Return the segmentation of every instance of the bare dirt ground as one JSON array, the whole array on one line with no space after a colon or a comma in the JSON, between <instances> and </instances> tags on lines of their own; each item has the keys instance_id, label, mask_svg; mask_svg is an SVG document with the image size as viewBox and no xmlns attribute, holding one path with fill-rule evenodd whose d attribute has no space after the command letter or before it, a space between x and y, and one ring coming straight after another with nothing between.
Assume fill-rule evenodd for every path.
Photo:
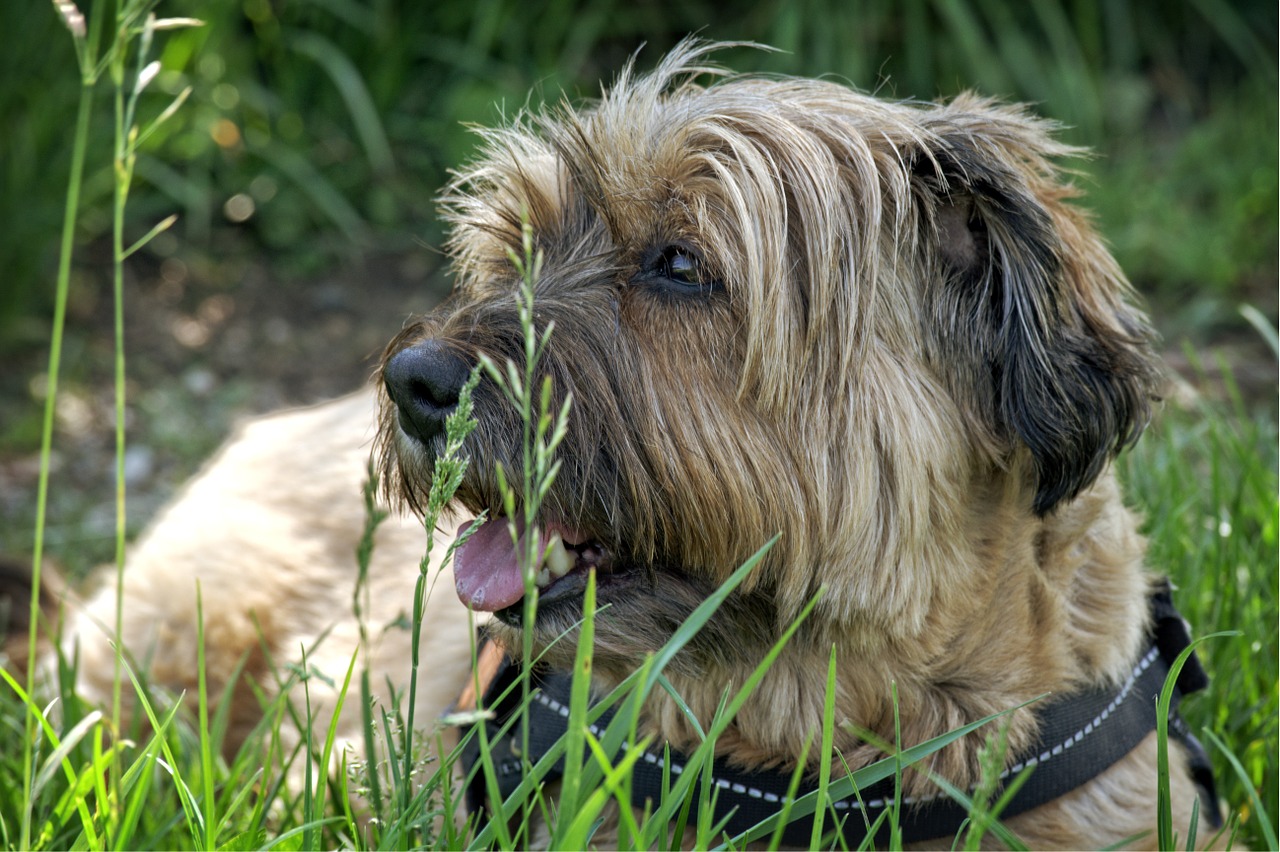
<instances>
[{"instance_id":1,"label":"bare dirt ground","mask_svg":"<svg viewBox=\"0 0 1280 852\"><path fill-rule=\"evenodd\" d=\"M426 247L371 257L301 281L273 275L268 258L229 235L226 244L206 252L177 250L168 257L141 257L130 266L125 285L127 444L124 467L129 531L133 535L241 419L259 412L320 401L352 391L367 381L385 343L412 313L430 310L448 291L438 254ZM99 249L84 252L73 289L58 404L45 550L75 578L114 553L115 474L113 323L108 254ZM0 553L28 558L32 545L39 464L38 441L48 357L48 345L36 328L26 346L12 346L0 380ZM1260 337L1239 323L1231 330L1204 332L1187 356L1185 337L1165 331L1168 362L1186 383L1171 404L1184 404L1198 393L1221 398L1222 382L1193 368L1195 357L1211 368L1219 357L1230 363L1243 393L1253 403L1275 410L1276 363ZM1260 306L1274 315L1274 303Z\"/></svg>"}]
</instances>

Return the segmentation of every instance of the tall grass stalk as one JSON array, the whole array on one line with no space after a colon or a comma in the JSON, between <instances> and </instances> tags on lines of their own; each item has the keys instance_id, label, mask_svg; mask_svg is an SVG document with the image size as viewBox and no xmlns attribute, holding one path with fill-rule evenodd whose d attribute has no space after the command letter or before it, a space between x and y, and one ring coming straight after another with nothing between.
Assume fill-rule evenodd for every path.
<instances>
[{"instance_id":1,"label":"tall grass stalk","mask_svg":"<svg viewBox=\"0 0 1280 852\"><path fill-rule=\"evenodd\" d=\"M817 849L823 836L823 823L826 812L832 805L828 789L833 758L834 722L834 705L836 692L837 648L833 645L830 652L823 711L819 772L819 790L823 792L824 799L815 810L810 842L810 848Z\"/></svg>"},{"instance_id":2,"label":"tall grass stalk","mask_svg":"<svg viewBox=\"0 0 1280 852\"><path fill-rule=\"evenodd\" d=\"M1220 632L1201 637L1183 649L1171 665L1157 702L1157 736L1158 742L1157 765L1157 828L1159 849L1177 849L1177 837L1173 821L1168 736L1169 712L1179 673L1198 645L1215 638L1242 635L1238 632ZM1193 817L1191 825L1186 827L1187 833L1186 842L1195 848L1195 836L1198 811Z\"/></svg>"},{"instance_id":3,"label":"tall grass stalk","mask_svg":"<svg viewBox=\"0 0 1280 852\"><path fill-rule=\"evenodd\" d=\"M389 517L388 511L377 503L377 473L371 460L363 490L365 513L365 524L356 552L358 574L352 598L352 610L358 626L360 651L367 663L369 640L366 614L371 609L368 575L378 527ZM369 666L363 665L360 674L365 754L373 756L375 747L372 693ZM369 797L376 823L381 824L383 806L380 779L377 772L370 772L368 777ZM416 630L412 670L416 673ZM428 536L428 554L434 538Z\"/></svg>"},{"instance_id":4,"label":"tall grass stalk","mask_svg":"<svg viewBox=\"0 0 1280 852\"><path fill-rule=\"evenodd\" d=\"M38 721L36 707L29 697L34 693L37 642L40 625L41 576L54 417L55 413L72 254L89 131L94 85L96 81L96 50L103 16L94 12L89 29L83 16L74 3L60 0L54 4L72 36L79 65L81 83L64 211L56 284L55 302L45 394L34 536L27 668L25 730L23 753L23 785L24 803L18 843L19 848L30 848L33 793L34 746Z\"/></svg>"},{"instance_id":5,"label":"tall grass stalk","mask_svg":"<svg viewBox=\"0 0 1280 852\"><path fill-rule=\"evenodd\" d=\"M426 550L420 562L414 589L411 625L410 669L402 734L397 741L386 730L393 789L389 802L381 792L377 768L369 765L370 794L379 832L369 840L399 838L399 842L418 845L429 841L414 814L422 810L431 791L450 784L448 769L442 769L415 794L413 782L415 777L417 698L419 673L421 665L421 640L425 608L439 574L431 575L430 566L436 530L469 464L461 452L464 442L477 425L472 416L472 393L482 373L476 368L460 391L456 410L447 418L444 451L435 461L432 483L422 520L428 534ZM362 696L364 701L366 754L371 762L376 754L370 716L372 706L369 671L362 671ZM441 561L441 570L451 562L456 551L483 520L482 515L449 544ZM387 515L373 504L374 475L372 470L366 490L366 516L380 520ZM373 545L372 526L367 528L360 555L361 577L366 574ZM363 622L361 626L362 645L369 640ZM402 765L396 767L397 747ZM394 811L385 813L386 805L393 805ZM447 803L450 790L441 794Z\"/></svg>"},{"instance_id":6,"label":"tall grass stalk","mask_svg":"<svg viewBox=\"0 0 1280 852\"><path fill-rule=\"evenodd\" d=\"M217 803L214 788L213 759L209 733L207 670L203 610L203 599L201 586L198 580L196 584L197 640L197 716L199 727L199 763L201 786L203 791L201 821L200 825L192 825L191 830L199 849L215 849L217 844ZM120 708L118 675L123 655L116 654L117 676L113 688L117 690L114 707L118 714ZM116 625L120 625L120 610L118 605ZM121 635L118 626L116 635Z\"/></svg>"},{"instance_id":7,"label":"tall grass stalk","mask_svg":"<svg viewBox=\"0 0 1280 852\"><path fill-rule=\"evenodd\" d=\"M32 696L37 669L35 657L41 619L39 607L52 440L71 263L95 89L102 72L109 67L115 90L115 189L113 209L113 277L116 354L116 471L117 478L116 563L122 572L125 535L124 515L124 340L122 298L123 262L127 254L123 245L125 207L136 154L138 127L134 122L138 97L150 78L145 76L143 62L158 22L150 12L154 0L125 3L116 12L116 30L101 58L98 54L106 6L95 1L88 20L71 0L55 0L54 7L72 34L81 82L61 236L42 431L34 538L26 694ZM23 753L25 805L18 840L19 847L28 848L32 843L31 822L34 804L33 771L37 723L36 708L28 699ZM99 806L106 810L105 840L111 842L120 817L122 773L110 773L111 795L98 783ZM125 99L125 65L131 42L141 34L144 48L137 53L138 70L130 96ZM119 736L121 713L121 657L117 655L113 692L111 728ZM170 18L165 24L169 29L195 22ZM118 598L116 617L117 634L123 618ZM150 124L152 129L172 113L172 108ZM158 226L149 237L164 229Z\"/></svg>"},{"instance_id":8,"label":"tall grass stalk","mask_svg":"<svg viewBox=\"0 0 1280 852\"><path fill-rule=\"evenodd\" d=\"M125 212L136 154L130 148L129 129L132 123L126 115L124 70L127 56L127 42L120 44L131 25L126 19L117 23L117 49L112 52L110 66L114 92L115 129L113 171L114 175L112 241L113 254L112 271L113 290L114 370L116 491L115 562L117 573L117 589L115 615L115 636L123 636L123 579L126 536L126 496L124 470L125 448L125 346L123 312L123 271L124 253L123 236ZM122 697L122 655L116 654L112 691L112 730L119 731L121 727ZM200 708L203 714L206 708L203 660L203 643L200 647ZM133 96L128 99L130 114L135 106L139 87L135 86ZM140 83L145 49L137 52ZM112 785L119 787L118 774L112 774ZM149 47L150 36L148 32L143 45ZM206 814L205 826L207 831L211 821ZM112 799L119 800L117 788ZM121 10L122 18L127 12L127 7ZM201 716L202 730L206 719ZM208 765L204 776L208 779Z\"/></svg>"},{"instance_id":9,"label":"tall grass stalk","mask_svg":"<svg viewBox=\"0 0 1280 852\"><path fill-rule=\"evenodd\" d=\"M126 532L126 493L125 470L126 381L123 277L126 257L174 221L172 216L150 231L146 238L126 250L124 236L126 208L136 162L140 129L136 120L139 97L160 68L160 62L146 63L158 23L152 11L158 0L138 0L122 4L117 13L116 34L108 60L114 91L114 152L113 223L112 227L113 271L114 382L116 473L116 581L115 636L123 635L123 602ZM211 810L217 802L212 789L212 771L208 752L207 701L202 664L199 699L206 805ZM121 731L123 678L121 667L123 656L116 654L112 691L112 731ZM109 834L115 830L121 798L120 773L111 773L114 806L109 811ZM206 848L213 848L217 821L213 813L205 813ZM132 80L127 82L125 73L131 45L136 38L139 42L135 58L136 70ZM186 96L185 92L146 129L147 135L168 118ZM172 28L197 22L169 18L163 25Z\"/></svg>"},{"instance_id":10,"label":"tall grass stalk","mask_svg":"<svg viewBox=\"0 0 1280 852\"><path fill-rule=\"evenodd\" d=\"M530 682L528 676L533 663L532 626L537 615L538 593L535 577L552 548L562 546L556 537L545 537L537 524L542 504L561 467L554 454L565 435L573 399L568 391L558 411L551 410L552 384L549 374L538 381L539 366L555 328L551 321L540 332L536 327L534 312L535 288L541 276L543 254L535 249L533 231L526 214L522 227L520 252L509 250L509 259L520 279L515 297L523 333L523 365L508 361L501 367L482 353L480 364L521 418L522 428L520 479L513 484L501 463L496 469L514 551L524 581L522 663L526 676L521 679L522 707L530 701ZM523 713L521 739L526 754L529 740L528 715ZM528 825L531 809L525 809L521 825Z\"/></svg>"},{"instance_id":11,"label":"tall grass stalk","mask_svg":"<svg viewBox=\"0 0 1280 852\"><path fill-rule=\"evenodd\" d=\"M466 471L468 463L462 452L463 443L478 425L472 414L472 394L481 377L481 371L477 367L461 389L456 408L446 424L446 445L444 453L436 461L428 505L423 521L428 533L427 549L420 563L414 594L413 625L407 719L411 722L406 726L403 778L411 778L413 755L412 742L420 661L421 623L427 600L437 578L429 576L430 557L434 542L434 531L442 514L446 510ZM455 554L483 520L483 515L450 543L441 565L449 565ZM401 806L406 812L410 804L411 787L407 783L402 791ZM432 580L432 587L428 588L428 580Z\"/></svg>"},{"instance_id":12,"label":"tall grass stalk","mask_svg":"<svg viewBox=\"0 0 1280 852\"><path fill-rule=\"evenodd\" d=\"M92 100L90 87L86 87L82 92L76 120L71 173L68 188L57 279L54 315L45 392L45 408L42 431L33 554L26 695L33 694L36 669L35 658L38 634L41 625L40 610L41 575L54 416L61 361L62 338L65 321L71 251L74 234L75 216L78 206ZM32 705L27 717L24 743L24 793L27 805L18 841L19 848L30 848L30 820L32 801L31 773L36 722L36 711Z\"/></svg>"}]
</instances>

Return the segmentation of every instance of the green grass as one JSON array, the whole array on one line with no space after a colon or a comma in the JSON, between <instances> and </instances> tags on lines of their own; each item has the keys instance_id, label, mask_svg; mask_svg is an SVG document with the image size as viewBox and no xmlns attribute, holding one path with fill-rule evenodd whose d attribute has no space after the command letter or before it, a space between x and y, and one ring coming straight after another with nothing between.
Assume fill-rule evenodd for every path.
<instances>
[{"instance_id":1,"label":"green grass","mask_svg":"<svg viewBox=\"0 0 1280 852\"><path fill-rule=\"evenodd\" d=\"M420 815L440 808L451 783L439 763L421 787L405 786L408 762L382 786L383 821L376 830L361 830L346 807L347 779L311 777L306 791L289 791L277 784L279 766L303 755L280 753L281 726L299 724L278 706L266 707L263 730L230 764L222 762L218 721L208 719L208 695L187 696L187 712L176 714L134 680L156 732L109 744L107 717L82 705L64 686L57 713L45 714L43 701L32 704L44 732L25 768L21 748L0 749L0 844L16 847L23 818L30 818L32 848L306 848L320 846L463 848L473 840L465 833L437 833ZM1183 713L1212 751L1222 794L1240 816L1240 838L1254 848L1273 846L1277 788L1276 731L1277 605L1276 427L1271 417L1205 403L1191 411L1169 411L1121 464L1133 502L1146 512L1152 566L1173 576L1179 606L1201 633L1230 628L1239 635L1211 638L1198 649L1215 680L1211 689L1184 702ZM573 780L573 802L553 825L553 838L567 847L587 841L598 811L625 790L625 765L608 761L599 741L577 729L581 735L562 746L571 755L595 755ZM642 666L633 680L610 701L622 708L603 745L633 736L638 697L659 683L662 666L718 605L719 596L692 617L662 656ZM699 773L690 771L674 786L671 798L625 834L641 846L663 845L685 795L706 795L693 783ZM23 736L19 683L0 697L5 743ZM501 820L480 831L476 841L516 849L530 841L519 818L509 834L496 830ZM400 762L412 754L411 736L434 738L434 732L399 731L385 719L369 723L397 745ZM532 783L505 808L513 816L545 813L547 808ZM722 715L708 722L709 743L728 722L745 693L727 697ZM713 846L717 838L710 824L698 824L701 840ZM36 779L32 796L21 796L24 771ZM832 778L828 795L842 795L847 779ZM330 739L308 745L317 755L333 748ZM710 748L691 756L694 768L710 756ZM596 713L577 703L574 719ZM355 676L348 700L359 700ZM821 747L829 742L829 719Z\"/></svg>"},{"instance_id":2,"label":"green grass","mask_svg":"<svg viewBox=\"0 0 1280 852\"><path fill-rule=\"evenodd\" d=\"M435 0L430 3L206 3L166 0L165 14L198 14L209 25L166 38L150 100L193 87L189 108L144 145L136 167L142 189L125 227L137 234L177 210L182 239L203 246L224 223L223 202L238 193L253 197L256 212L239 228L276 256L278 272L313 274L365 250L437 235L432 199L448 175L475 147L467 123L491 124L526 102L593 95L643 43L645 65L692 31L714 40L758 40L785 52L732 51L722 58L738 70L833 76L884 95L928 99L967 88L1028 102L1067 125L1071 141L1095 147L1104 156L1091 166L1124 267L1145 286L1181 289L1209 278L1215 289L1253 273L1259 261L1274 271L1276 239L1275 166L1276 11L1273 3L1202 0L1172 5L1156 0L1022 2L1018 0L747 0L646 4L599 0L575 4L513 0ZM0 295L0 326L11 340L39 339L52 298L42 282L55 261L45 236L56 228L79 91L67 70L76 59L50 3L0 3L0 32L24 33L0 55L0 113L18 117L25 132L0 139L0 265L10 276ZM107 235L111 227L112 164L100 154L87 162L81 238ZM1180 240L1188 224L1212 230L1223 239ZM110 127L93 128L91 150L110 151Z\"/></svg>"},{"instance_id":3,"label":"green grass","mask_svg":"<svg viewBox=\"0 0 1280 852\"><path fill-rule=\"evenodd\" d=\"M1151 567L1172 577L1178 608L1200 634L1229 629L1239 635L1215 638L1199 646L1198 653L1214 679L1208 691L1185 700L1181 711L1195 732L1209 731L1213 736L1201 738L1208 748L1216 736L1238 760L1243 773L1231 770L1226 754L1213 754L1223 797L1246 815L1243 825L1246 841L1254 847L1274 847L1263 825L1274 825L1279 791L1277 784L1278 703L1277 698L1277 591L1280 581L1277 566L1277 432L1273 411L1252 412L1235 393L1229 367L1220 364L1212 368L1230 398L1226 405L1201 401L1190 411L1168 410L1120 464L1131 502L1145 514ZM1268 809L1261 815L1252 794Z\"/></svg>"}]
</instances>

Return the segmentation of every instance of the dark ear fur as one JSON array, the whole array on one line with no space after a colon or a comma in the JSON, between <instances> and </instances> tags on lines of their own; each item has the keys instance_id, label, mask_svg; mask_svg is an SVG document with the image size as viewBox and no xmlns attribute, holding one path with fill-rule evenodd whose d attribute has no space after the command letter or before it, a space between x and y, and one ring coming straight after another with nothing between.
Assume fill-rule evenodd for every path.
<instances>
[{"instance_id":1,"label":"dark ear fur","mask_svg":"<svg viewBox=\"0 0 1280 852\"><path fill-rule=\"evenodd\" d=\"M1082 215L1062 203L1063 188L1044 179L1046 172L991 144L980 149L967 138L916 163L915 176L936 248L933 333L939 358L957 360L943 368L952 376L959 399L967 399L1002 444L1018 441L1030 451L1036 477L1033 510L1042 516L1092 483L1112 456L1137 438L1148 420L1158 368L1145 318L1126 302L1128 284Z\"/></svg>"}]
</instances>

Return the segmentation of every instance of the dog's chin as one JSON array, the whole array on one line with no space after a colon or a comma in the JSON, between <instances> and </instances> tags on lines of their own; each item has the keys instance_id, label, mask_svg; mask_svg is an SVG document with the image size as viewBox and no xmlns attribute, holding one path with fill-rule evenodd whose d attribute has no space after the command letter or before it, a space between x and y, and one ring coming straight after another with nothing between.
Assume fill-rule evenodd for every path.
<instances>
[{"instance_id":1,"label":"dog's chin","mask_svg":"<svg viewBox=\"0 0 1280 852\"><path fill-rule=\"evenodd\" d=\"M608 567L575 567L566 574L539 588L534 617L535 635L560 632L581 621L585 613L585 596L590 579L594 574L596 608L627 603L643 592L643 568L612 565ZM509 627L522 628L526 617L526 602L523 598L517 602L495 612L495 617Z\"/></svg>"},{"instance_id":2,"label":"dog's chin","mask_svg":"<svg viewBox=\"0 0 1280 852\"><path fill-rule=\"evenodd\" d=\"M589 584L594 580L594 629L593 672L606 680L621 681L647 655L656 652L670 636L669 603L656 595L653 573L645 567L611 560L592 566L577 565L567 573L538 588L533 608L528 607L527 595L496 612L487 629L491 636L509 650L520 649L527 633L535 653L553 668L571 668L576 656L581 626L587 617L586 596Z\"/></svg>"}]
</instances>

